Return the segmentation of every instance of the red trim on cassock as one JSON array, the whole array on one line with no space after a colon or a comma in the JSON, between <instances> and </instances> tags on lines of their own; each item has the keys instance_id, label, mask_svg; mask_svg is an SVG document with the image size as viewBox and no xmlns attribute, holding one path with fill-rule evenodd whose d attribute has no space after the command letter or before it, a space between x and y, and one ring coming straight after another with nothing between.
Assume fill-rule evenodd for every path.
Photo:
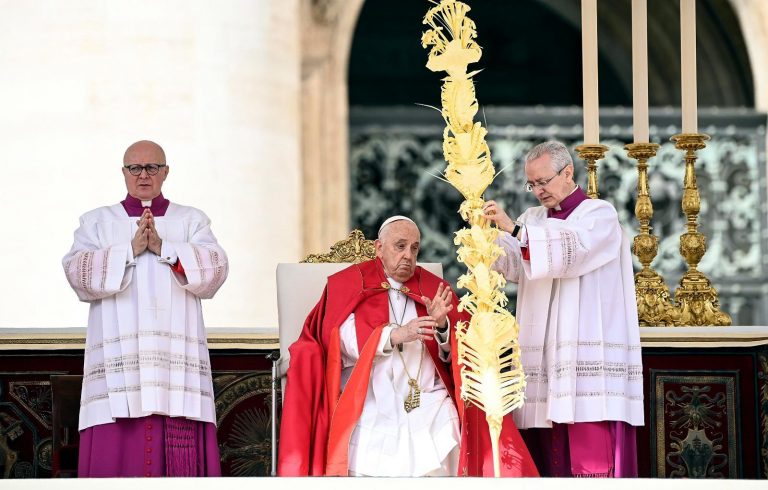
<instances>
[{"instance_id":1,"label":"red trim on cassock","mask_svg":"<svg viewBox=\"0 0 768 490\"><path fill-rule=\"evenodd\" d=\"M309 315L299 338L289 349L291 358L283 401L278 464L278 476L334 475L347 476L349 439L362 411L370 379L371 368L383 328L390 322L386 291L382 284L387 282L381 262L376 259L352 266L330 277L320 300ZM483 414L475 408L465 409L461 401L457 408L462 421L462 435L461 474L469 476L493 475L487 424ZM536 469L511 417L506 416L503 427L501 451L504 476L538 476ZM360 356L344 389L340 391L341 360L339 326L354 311ZM440 283L449 284L418 266L414 276L403 285L410 289L408 296L415 301L418 315L427 315L421 297L434 297ZM454 359L451 366L439 360L437 342L427 340L426 345L438 373L455 403L461 390L454 388L454 380L459 380L458 368ZM449 316L452 325L466 316L457 313L457 302L454 294L454 308ZM465 411L470 414L477 410L479 416L465 417ZM456 341L453 334L450 342L455 353Z\"/></svg>"},{"instance_id":2,"label":"red trim on cassock","mask_svg":"<svg viewBox=\"0 0 768 490\"><path fill-rule=\"evenodd\" d=\"M521 247L521 256L523 260L530 261L530 255L529 248L527 247Z\"/></svg>"},{"instance_id":3,"label":"red trim on cassock","mask_svg":"<svg viewBox=\"0 0 768 490\"><path fill-rule=\"evenodd\" d=\"M185 275L185 271L179 259L177 259L176 263L172 265L171 264L171 269L176 273L184 276Z\"/></svg>"}]
</instances>

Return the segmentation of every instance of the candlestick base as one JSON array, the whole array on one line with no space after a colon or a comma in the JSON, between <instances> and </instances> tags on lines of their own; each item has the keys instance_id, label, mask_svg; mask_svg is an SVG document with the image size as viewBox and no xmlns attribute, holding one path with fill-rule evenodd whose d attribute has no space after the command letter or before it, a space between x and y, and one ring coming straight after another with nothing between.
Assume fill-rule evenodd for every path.
<instances>
[{"instance_id":1,"label":"candlestick base","mask_svg":"<svg viewBox=\"0 0 768 490\"><path fill-rule=\"evenodd\" d=\"M643 267L641 271L635 274L635 283L639 324L645 326L672 326L680 315L670 297L670 291L663 278L650 266L658 251L658 238L651 233L650 221L653 215L653 209L647 175L647 161L656 155L659 145L651 143L632 143L624 147L629 157L637 160L638 175L637 192L638 197L635 207L635 214L640 225L639 234L633 238L632 252L637 256Z\"/></svg>"},{"instance_id":2,"label":"candlestick base","mask_svg":"<svg viewBox=\"0 0 768 490\"><path fill-rule=\"evenodd\" d=\"M596 162L604 157L609 148L605 145L593 144L584 144L576 147L575 149L578 153L580 158L587 162L587 180L588 184L587 189L587 195L591 198L595 199L599 197L597 178L597 166Z\"/></svg>"},{"instance_id":3,"label":"candlestick base","mask_svg":"<svg viewBox=\"0 0 768 490\"><path fill-rule=\"evenodd\" d=\"M675 326L680 318L680 313L672 300L669 288L662 277L652 268L646 268L635 274L635 282L639 325L644 326ZM655 236L650 236L655 239Z\"/></svg>"},{"instance_id":4,"label":"candlestick base","mask_svg":"<svg viewBox=\"0 0 768 490\"><path fill-rule=\"evenodd\" d=\"M720 310L718 293L704 274L697 270L698 264L706 252L706 237L698 231L697 219L700 208L700 197L697 185L694 165L697 158L695 152L704 148L709 137L705 134L685 133L676 135L671 138L677 148L685 151L685 167L683 196L681 206L687 220L687 231L680 238L680 251L688 265L688 270L680 280L680 285L675 292L675 299L680 315L675 322L675 326L724 326L731 325L731 317Z\"/></svg>"}]
</instances>

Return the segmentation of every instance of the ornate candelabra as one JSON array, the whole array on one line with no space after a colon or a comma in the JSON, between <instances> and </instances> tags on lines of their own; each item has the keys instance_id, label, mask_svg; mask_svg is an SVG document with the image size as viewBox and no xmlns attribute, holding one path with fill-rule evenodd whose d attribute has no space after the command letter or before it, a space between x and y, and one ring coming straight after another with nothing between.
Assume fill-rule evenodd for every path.
<instances>
[{"instance_id":1,"label":"ornate candelabra","mask_svg":"<svg viewBox=\"0 0 768 490\"><path fill-rule=\"evenodd\" d=\"M709 137L704 134L678 134L671 138L677 149L685 150L685 170L683 186L682 210L687 219L687 231L680 238L680 252L688 264L688 270L681 278L680 285L675 292L675 301L678 306L679 317L675 321L676 326L702 326L707 325L716 326L724 326L732 324L730 316L720 310L717 292L705 275L697 270L697 265L706 252L706 237L698 231L697 219L700 208L700 199L694 165L696 158L695 152L704 148Z\"/></svg>"},{"instance_id":2,"label":"ornate candelabra","mask_svg":"<svg viewBox=\"0 0 768 490\"><path fill-rule=\"evenodd\" d=\"M663 278L650 266L658 251L658 238L651 233L650 221L653 215L653 207L650 195L647 172L649 159L655 156L659 145L651 143L632 143L624 147L629 157L637 161L638 174L637 191L637 199L635 207L635 214L640 225L639 234L633 238L632 252L637 256L643 267L641 271L635 274L635 281L639 324L645 326L672 326L679 317L679 313L670 297L670 291Z\"/></svg>"},{"instance_id":3,"label":"ornate candelabra","mask_svg":"<svg viewBox=\"0 0 768 490\"><path fill-rule=\"evenodd\" d=\"M597 177L597 161L603 158L608 149L607 146L596 144L583 144L575 148L579 155L579 157L587 162L587 179L588 183L587 188L587 195L591 198L595 199L599 197Z\"/></svg>"}]
</instances>

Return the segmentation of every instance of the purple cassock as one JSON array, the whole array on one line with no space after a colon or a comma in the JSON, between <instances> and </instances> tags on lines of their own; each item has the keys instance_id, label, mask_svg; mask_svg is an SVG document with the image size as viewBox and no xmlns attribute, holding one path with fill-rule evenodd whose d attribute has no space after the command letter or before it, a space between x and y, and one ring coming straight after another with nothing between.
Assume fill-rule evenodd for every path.
<instances>
[{"instance_id":1,"label":"purple cassock","mask_svg":"<svg viewBox=\"0 0 768 490\"><path fill-rule=\"evenodd\" d=\"M188 477L201 476L222 476L215 424L159 415L151 415L138 418L119 418L113 423L89 427L80 433L78 477L145 477L168 476ZM145 209L140 200L129 195L121 203L130 217L140 217ZM154 216L163 216L171 203L161 195L152 200L150 209Z\"/></svg>"},{"instance_id":2,"label":"purple cassock","mask_svg":"<svg viewBox=\"0 0 768 490\"><path fill-rule=\"evenodd\" d=\"M158 415L137 418L120 418L113 423L90 427L81 432L80 437L78 477L146 477L169 476L189 477L200 476L221 476L220 460L214 424Z\"/></svg>"},{"instance_id":3,"label":"purple cassock","mask_svg":"<svg viewBox=\"0 0 768 490\"><path fill-rule=\"evenodd\" d=\"M569 424L554 423L551 429L538 428L521 430L522 435L542 476L557 477L638 477L635 427L622 421L600 421ZM565 219L576 209L579 204L589 198L579 186L572 193L560 202L559 209L549 208L546 215L552 219Z\"/></svg>"}]
</instances>

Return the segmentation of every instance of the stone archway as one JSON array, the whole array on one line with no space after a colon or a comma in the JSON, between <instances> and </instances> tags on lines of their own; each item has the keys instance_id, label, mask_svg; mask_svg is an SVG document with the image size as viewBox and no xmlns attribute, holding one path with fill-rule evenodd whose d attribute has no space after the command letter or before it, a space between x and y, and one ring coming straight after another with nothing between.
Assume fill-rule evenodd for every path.
<instances>
[{"instance_id":1,"label":"stone archway","mask_svg":"<svg viewBox=\"0 0 768 490\"><path fill-rule=\"evenodd\" d=\"M740 26L745 40L754 82L754 90L755 110L762 112L768 112L768 3L763 0L729 0L739 20Z\"/></svg>"},{"instance_id":2,"label":"stone archway","mask_svg":"<svg viewBox=\"0 0 768 490\"><path fill-rule=\"evenodd\" d=\"M347 85L347 71L349 52L357 19L364 0L306 0L301 3L301 22L302 50L301 65L302 163L303 215L302 230L304 254L323 251L336 241L345 237L349 230L348 112Z\"/></svg>"}]
</instances>

